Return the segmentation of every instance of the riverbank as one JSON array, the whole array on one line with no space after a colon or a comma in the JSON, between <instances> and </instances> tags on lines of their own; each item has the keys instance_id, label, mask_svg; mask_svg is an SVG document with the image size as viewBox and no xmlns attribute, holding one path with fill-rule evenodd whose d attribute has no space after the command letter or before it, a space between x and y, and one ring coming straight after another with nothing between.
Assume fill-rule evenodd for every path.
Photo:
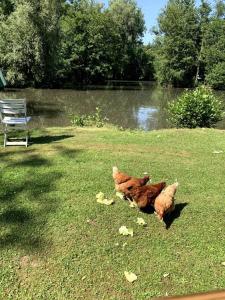
<instances>
[{"instance_id":1,"label":"riverbank","mask_svg":"<svg viewBox=\"0 0 225 300\"><path fill-rule=\"evenodd\" d=\"M212 129L143 131L119 131L111 128L54 128L32 132L31 147L0 147L1 186L0 195L1 206L0 211L1 232L0 237L0 274L1 282L0 294L2 299L147 299L152 297L206 291L224 288L225 268L222 264L225 260L225 256L223 244L225 223L224 212L225 131ZM111 174L113 165L117 165L121 170L141 177L145 171L150 173L154 183L165 179L169 185L177 179L180 184L177 194L177 213L166 230L153 214L145 214L129 207L126 202L115 198L114 188ZM114 205L106 206L96 203L95 195L101 191L116 200ZM134 228L134 237L120 236L118 229L123 225ZM132 284L126 281L123 271L133 271L139 278ZM137 217L142 217L147 222L147 227L139 227L136 223ZM0 141L2 146L2 135Z\"/></svg>"}]
</instances>

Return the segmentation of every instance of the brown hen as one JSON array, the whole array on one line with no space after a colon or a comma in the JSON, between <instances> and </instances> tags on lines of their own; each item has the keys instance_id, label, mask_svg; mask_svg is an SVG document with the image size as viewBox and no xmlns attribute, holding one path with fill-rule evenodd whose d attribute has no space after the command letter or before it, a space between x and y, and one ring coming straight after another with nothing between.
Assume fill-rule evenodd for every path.
<instances>
[{"instance_id":1,"label":"brown hen","mask_svg":"<svg viewBox=\"0 0 225 300\"><path fill-rule=\"evenodd\" d=\"M176 192L178 186L178 182L168 186L159 194L155 200L154 205L155 211L159 219L162 220L165 215L173 211L175 207L174 202L174 196Z\"/></svg>"},{"instance_id":2,"label":"brown hen","mask_svg":"<svg viewBox=\"0 0 225 300\"><path fill-rule=\"evenodd\" d=\"M127 193L132 189L137 187L144 186L149 180L149 176L146 176L142 178L138 178L130 176L125 173L119 171L117 167L113 167L113 177L116 191L126 194Z\"/></svg>"},{"instance_id":3,"label":"brown hen","mask_svg":"<svg viewBox=\"0 0 225 300\"><path fill-rule=\"evenodd\" d=\"M125 193L125 196L136 203L139 208L144 209L148 208L149 207L153 204L155 199L165 187L166 185L166 183L164 182L160 182L160 183L142 186L130 189L129 191Z\"/></svg>"}]
</instances>

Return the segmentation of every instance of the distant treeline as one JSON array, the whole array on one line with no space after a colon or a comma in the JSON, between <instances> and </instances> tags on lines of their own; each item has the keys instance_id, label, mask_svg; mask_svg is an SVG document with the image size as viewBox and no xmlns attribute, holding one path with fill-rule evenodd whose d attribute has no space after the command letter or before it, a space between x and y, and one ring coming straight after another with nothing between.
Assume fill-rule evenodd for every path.
<instances>
[{"instance_id":1,"label":"distant treeline","mask_svg":"<svg viewBox=\"0 0 225 300\"><path fill-rule=\"evenodd\" d=\"M167 4L158 17L158 24L153 30L155 36L154 43L147 45L143 45L142 38L146 29L143 13L134 0L111 0L107 8L95 0L1 0L0 5L0 65L8 81L11 86L59 87L72 86L79 84L102 83L108 80L156 80L161 84L175 86L193 86L201 82L205 82L214 88L225 89L225 6L224 1L216 1L212 8L207 1L202 0L200 6L196 7L194 0L169 0Z\"/></svg>"}]
</instances>

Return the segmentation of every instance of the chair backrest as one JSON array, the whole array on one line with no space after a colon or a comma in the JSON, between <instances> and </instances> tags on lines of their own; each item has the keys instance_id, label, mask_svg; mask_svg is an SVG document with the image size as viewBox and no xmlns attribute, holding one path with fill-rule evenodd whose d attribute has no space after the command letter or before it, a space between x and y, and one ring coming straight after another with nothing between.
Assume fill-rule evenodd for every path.
<instances>
[{"instance_id":1,"label":"chair backrest","mask_svg":"<svg viewBox=\"0 0 225 300\"><path fill-rule=\"evenodd\" d=\"M15 116L26 116L27 111L26 108L26 100L24 99L2 99L4 100L0 100L0 109L1 119L2 119L6 116L10 117Z\"/></svg>"}]
</instances>

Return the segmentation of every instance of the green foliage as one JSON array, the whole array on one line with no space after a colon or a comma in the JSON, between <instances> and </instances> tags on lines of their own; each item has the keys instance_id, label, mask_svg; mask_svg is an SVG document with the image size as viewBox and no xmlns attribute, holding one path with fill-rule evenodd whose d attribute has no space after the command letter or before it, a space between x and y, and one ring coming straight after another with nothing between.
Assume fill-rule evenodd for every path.
<instances>
[{"instance_id":1,"label":"green foliage","mask_svg":"<svg viewBox=\"0 0 225 300\"><path fill-rule=\"evenodd\" d=\"M217 122L221 120L223 115L221 102L214 96L211 89L205 86L201 86L193 90L187 91L180 96L177 101L170 102L168 109L170 122L175 126L179 128L180 127L194 128L199 127L213 127Z\"/></svg>"},{"instance_id":2,"label":"green foliage","mask_svg":"<svg viewBox=\"0 0 225 300\"><path fill-rule=\"evenodd\" d=\"M139 79L139 77L143 76L142 67L144 64L142 63L143 53L141 45L141 39L145 30L144 17L142 12L134 0L113 0L109 2L109 7L106 11L107 18L113 29L113 33L114 33L112 41L113 49L113 56L112 66L113 72L112 74L114 79Z\"/></svg>"},{"instance_id":3,"label":"green foliage","mask_svg":"<svg viewBox=\"0 0 225 300\"><path fill-rule=\"evenodd\" d=\"M55 71L57 51L58 49L58 20L60 12L60 1L43 0L41 1L16 1L14 6L11 5L5 6L5 10L13 9L8 15L4 14L3 7L0 13L2 20L0 23L0 32L1 36L0 45L0 64L6 71L6 75L8 82L12 85L23 86L27 85L34 86L43 84L50 85L53 80ZM8 0L8 4L13 4Z\"/></svg>"},{"instance_id":4,"label":"green foliage","mask_svg":"<svg viewBox=\"0 0 225 300\"><path fill-rule=\"evenodd\" d=\"M63 12L63 6L64 0L41 0L39 9L40 11L39 16L37 16L37 24L42 42L43 56L44 73L44 77L42 85L49 86L53 86L57 79L57 73L59 62L61 49L60 48L61 35L60 20L62 16ZM39 1L36 2L39 3Z\"/></svg>"},{"instance_id":5,"label":"green foliage","mask_svg":"<svg viewBox=\"0 0 225 300\"><path fill-rule=\"evenodd\" d=\"M32 85L36 82L41 81L43 76L43 67L42 58L43 52L42 50L41 39L39 35L38 30L34 23L34 17L36 13L31 5L27 3L18 5L16 10L7 18L5 22L1 24L1 35L3 38L0 43L0 64L4 66L7 70L6 77L9 82L14 85L23 85L28 84Z\"/></svg>"},{"instance_id":6,"label":"green foliage","mask_svg":"<svg viewBox=\"0 0 225 300\"><path fill-rule=\"evenodd\" d=\"M197 9L195 8L193 0L186 1L182 0L169 0L163 12L159 15L158 22L159 29L157 38L156 39L156 52L155 50L156 57L155 61L156 75L159 83L168 85L179 86L189 86L193 85L195 73L196 73L196 64L198 52L198 18Z\"/></svg>"},{"instance_id":7,"label":"green foliage","mask_svg":"<svg viewBox=\"0 0 225 300\"><path fill-rule=\"evenodd\" d=\"M14 9L14 1L12 0L1 0L0 5L0 16L8 16Z\"/></svg>"},{"instance_id":8,"label":"green foliage","mask_svg":"<svg viewBox=\"0 0 225 300\"><path fill-rule=\"evenodd\" d=\"M206 81L209 85L215 89L225 90L225 61L214 65L214 67L210 69L210 73L209 71L207 75L206 73Z\"/></svg>"},{"instance_id":9,"label":"green foliage","mask_svg":"<svg viewBox=\"0 0 225 300\"><path fill-rule=\"evenodd\" d=\"M59 73L63 80L67 81L68 79L75 83L80 82L86 83L106 77L111 68L110 65L110 50L111 44L109 40L111 36L111 30L109 24L107 24L105 16L102 14L100 5L89 1L74 1L72 5L68 5L66 12L61 21L62 34L61 47L61 68Z\"/></svg>"},{"instance_id":10,"label":"green foliage","mask_svg":"<svg viewBox=\"0 0 225 300\"><path fill-rule=\"evenodd\" d=\"M198 84L198 80L204 81L214 88L223 89L225 84L223 68L225 60L224 50L225 40L225 6L223 1L217 1L213 11L207 0L202 0L199 8L196 8L193 0L169 0L165 8L158 18L158 30L155 30L156 37L155 46L155 61L156 77L159 83L167 85L191 87Z\"/></svg>"},{"instance_id":11,"label":"green foliage","mask_svg":"<svg viewBox=\"0 0 225 300\"><path fill-rule=\"evenodd\" d=\"M143 47L139 49L143 52L141 53L140 53L138 57L140 58L141 62L140 61L141 70L141 74L140 78L146 80L153 80L155 75L154 62L155 58L154 51L154 47L150 44L146 46L144 44Z\"/></svg>"},{"instance_id":12,"label":"green foliage","mask_svg":"<svg viewBox=\"0 0 225 300\"><path fill-rule=\"evenodd\" d=\"M190 87L198 84L199 78L207 84L216 89L224 89L225 83L223 67L225 62L224 46L225 42L225 5L223 0L217 0L213 10L206 0L201 0L200 6L196 8L194 0L169 0L166 6L158 18L158 26L154 30L156 37L153 45L143 46L142 38L146 29L143 14L135 0L110 0L107 8L96 0L38 0L0 0L0 65L6 75L8 83L14 86L71 86L92 83L101 83L108 79L129 80L150 80L155 79L161 84L166 85Z\"/></svg>"},{"instance_id":13,"label":"green foliage","mask_svg":"<svg viewBox=\"0 0 225 300\"><path fill-rule=\"evenodd\" d=\"M96 106L96 110L94 114L92 115L73 115L71 119L71 122L73 126L83 127L86 126L94 126L99 128L104 126L107 120L109 120L105 117L102 117L101 114L101 109L97 107Z\"/></svg>"},{"instance_id":14,"label":"green foliage","mask_svg":"<svg viewBox=\"0 0 225 300\"><path fill-rule=\"evenodd\" d=\"M144 29L144 21L142 13L137 7L135 2L131 0L128 1L122 0L111 1L109 7L104 10L100 4L94 1L83 0L74 2L66 7L66 12L61 21L62 38L61 43L61 65L58 73L61 80L66 81L70 80L75 83L79 82L83 83L98 82L108 78L120 79L129 78L130 74L137 79L142 76L142 50L140 42Z\"/></svg>"},{"instance_id":15,"label":"green foliage","mask_svg":"<svg viewBox=\"0 0 225 300\"><path fill-rule=\"evenodd\" d=\"M205 78L206 76L206 83L216 89L225 89L225 73L224 69L225 63L225 56L224 52L225 46L225 19L213 19L208 26L205 32L204 38L203 43L204 41L204 47L203 54L204 60L206 67Z\"/></svg>"}]
</instances>

